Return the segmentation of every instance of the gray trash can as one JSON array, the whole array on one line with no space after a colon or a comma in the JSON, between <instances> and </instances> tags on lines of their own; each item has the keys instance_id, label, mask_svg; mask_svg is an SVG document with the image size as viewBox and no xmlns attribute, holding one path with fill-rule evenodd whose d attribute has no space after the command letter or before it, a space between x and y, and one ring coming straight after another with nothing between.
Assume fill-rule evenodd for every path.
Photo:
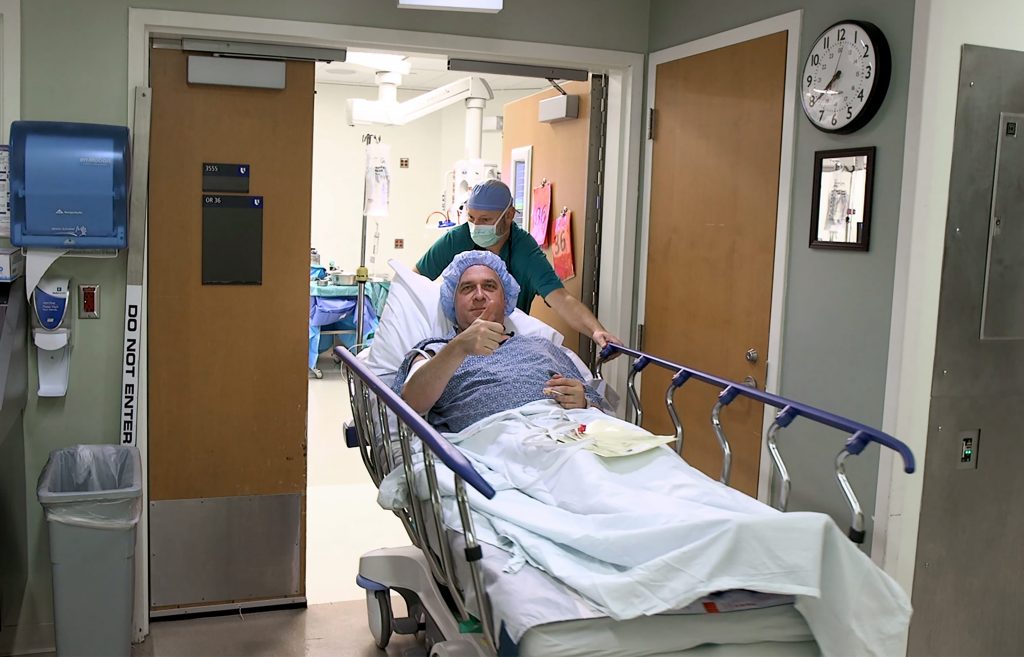
<instances>
[{"instance_id":1,"label":"gray trash can","mask_svg":"<svg viewBox=\"0 0 1024 657\"><path fill-rule=\"evenodd\" d=\"M52 569L56 647L58 657L130 657L134 594L134 552L136 528L141 512L142 480L140 453L136 447L115 445L80 445L52 451L39 479L36 493L47 518Z\"/></svg>"}]
</instances>

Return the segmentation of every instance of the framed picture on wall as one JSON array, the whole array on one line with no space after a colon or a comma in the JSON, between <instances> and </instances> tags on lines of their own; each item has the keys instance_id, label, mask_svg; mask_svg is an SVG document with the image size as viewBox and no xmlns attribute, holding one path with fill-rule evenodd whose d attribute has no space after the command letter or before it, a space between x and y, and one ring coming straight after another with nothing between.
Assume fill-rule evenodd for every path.
<instances>
[{"instance_id":1,"label":"framed picture on wall","mask_svg":"<svg viewBox=\"0 0 1024 657\"><path fill-rule=\"evenodd\" d=\"M509 169L511 180L510 188L513 196L513 206L516 210L515 221L523 230L530 231L531 202L532 146L524 146L512 149Z\"/></svg>"},{"instance_id":2,"label":"framed picture on wall","mask_svg":"<svg viewBox=\"0 0 1024 657\"><path fill-rule=\"evenodd\" d=\"M812 248L868 251L869 243L875 147L866 147L837 150L819 151L815 153L809 244Z\"/></svg>"}]
</instances>

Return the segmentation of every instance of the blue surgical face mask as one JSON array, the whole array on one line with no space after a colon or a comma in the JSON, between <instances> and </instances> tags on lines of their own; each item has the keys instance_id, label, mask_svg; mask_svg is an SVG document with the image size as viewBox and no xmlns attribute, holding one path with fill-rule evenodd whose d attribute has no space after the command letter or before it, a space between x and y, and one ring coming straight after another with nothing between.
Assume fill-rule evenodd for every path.
<instances>
[{"instance_id":1,"label":"blue surgical face mask","mask_svg":"<svg viewBox=\"0 0 1024 657\"><path fill-rule=\"evenodd\" d=\"M499 216L499 218L493 225L482 225L470 223L470 232L471 238L475 244L483 248L487 248L497 243L501 238L505 236L506 231L499 233L497 230L498 225L503 221L505 214L511 206L511 201Z\"/></svg>"}]
</instances>

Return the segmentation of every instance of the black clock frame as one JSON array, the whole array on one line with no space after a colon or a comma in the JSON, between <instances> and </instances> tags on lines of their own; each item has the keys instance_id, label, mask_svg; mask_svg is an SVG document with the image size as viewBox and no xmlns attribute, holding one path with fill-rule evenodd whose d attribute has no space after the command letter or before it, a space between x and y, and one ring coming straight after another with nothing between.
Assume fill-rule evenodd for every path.
<instances>
[{"instance_id":1,"label":"black clock frame","mask_svg":"<svg viewBox=\"0 0 1024 657\"><path fill-rule=\"evenodd\" d=\"M864 21L846 19L834 23L820 33L815 39L813 44L817 44L825 35L838 26L844 24L852 24L857 26L865 32L871 40L877 56L876 81L862 110L851 122L842 128L830 129L820 125L808 117L806 109L801 101L801 108L808 121L817 129L828 134L849 134L858 130L863 127L873 118L880 108L886 96L891 77L892 67L891 51L887 40L882 30L872 23ZM804 68L810 56L804 61ZM803 94L802 85L799 92Z\"/></svg>"}]
</instances>

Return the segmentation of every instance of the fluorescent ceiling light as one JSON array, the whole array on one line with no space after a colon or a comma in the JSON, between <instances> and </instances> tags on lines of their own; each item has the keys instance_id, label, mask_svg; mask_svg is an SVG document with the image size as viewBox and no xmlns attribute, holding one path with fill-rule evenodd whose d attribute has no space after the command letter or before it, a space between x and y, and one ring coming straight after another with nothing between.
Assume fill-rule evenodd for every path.
<instances>
[{"instance_id":1,"label":"fluorescent ceiling light","mask_svg":"<svg viewBox=\"0 0 1024 657\"><path fill-rule=\"evenodd\" d=\"M378 71L384 71L397 73L405 75L410 73L411 68L411 64L404 56L393 54L366 52L360 52L348 51L346 59L346 63L360 65Z\"/></svg>"},{"instance_id":2,"label":"fluorescent ceiling light","mask_svg":"<svg viewBox=\"0 0 1024 657\"><path fill-rule=\"evenodd\" d=\"M554 67L473 60L453 58L448 59L448 69L452 71L471 72L487 74L493 74L561 80L584 81L589 80L589 72L585 70ZM350 51L349 55L350 61L352 56Z\"/></svg>"},{"instance_id":3,"label":"fluorescent ceiling light","mask_svg":"<svg viewBox=\"0 0 1024 657\"><path fill-rule=\"evenodd\" d=\"M398 8L443 10L494 13L501 11L504 0L398 0Z\"/></svg>"}]
</instances>

